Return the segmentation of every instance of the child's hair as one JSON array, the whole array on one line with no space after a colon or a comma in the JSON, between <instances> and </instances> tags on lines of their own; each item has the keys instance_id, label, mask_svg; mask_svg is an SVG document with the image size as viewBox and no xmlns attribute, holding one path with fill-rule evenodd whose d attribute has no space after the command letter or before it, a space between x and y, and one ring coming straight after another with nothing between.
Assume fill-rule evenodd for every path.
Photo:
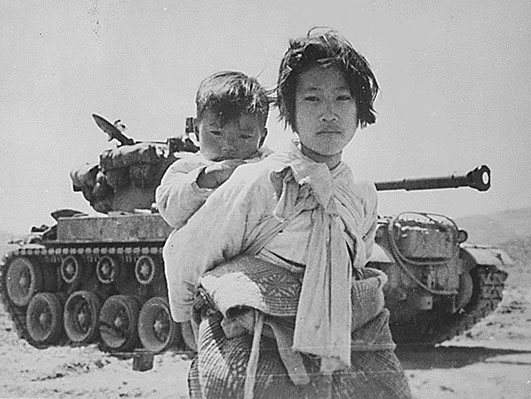
<instances>
[{"instance_id":1,"label":"child's hair","mask_svg":"<svg viewBox=\"0 0 531 399\"><path fill-rule=\"evenodd\" d=\"M260 117L265 127L268 115L270 101L266 91L256 79L241 72L233 71L222 71L213 74L203 80L200 84L196 94L196 111L197 119L201 120L203 114L207 109L219 114L222 125L241 116L243 114L255 115Z\"/></svg>"},{"instance_id":2,"label":"child's hair","mask_svg":"<svg viewBox=\"0 0 531 399\"><path fill-rule=\"evenodd\" d=\"M295 97L297 78L300 74L316 66L332 66L338 68L344 75L349 85L351 93L355 98L357 107L357 114L358 124L362 127L374 123L376 119L373 104L379 89L378 83L366 59L356 51L348 40L333 30L328 30L324 32L315 32L313 28L308 32L307 36L296 39L290 41L289 46L280 64L277 86L277 93L276 104L279 108L280 119L294 131L295 125Z\"/></svg>"}]
</instances>

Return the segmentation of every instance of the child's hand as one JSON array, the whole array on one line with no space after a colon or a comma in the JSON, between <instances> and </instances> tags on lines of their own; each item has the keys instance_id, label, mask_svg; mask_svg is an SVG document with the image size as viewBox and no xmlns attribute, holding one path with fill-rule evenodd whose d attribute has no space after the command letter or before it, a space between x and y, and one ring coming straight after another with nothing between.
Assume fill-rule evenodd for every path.
<instances>
[{"instance_id":1,"label":"child's hand","mask_svg":"<svg viewBox=\"0 0 531 399\"><path fill-rule=\"evenodd\" d=\"M218 162L205 168L200 174L197 179L197 183L200 188L208 188L213 189L218 187L227 180L232 174L237 167L245 163L245 161L240 159L231 159Z\"/></svg>"}]
</instances>

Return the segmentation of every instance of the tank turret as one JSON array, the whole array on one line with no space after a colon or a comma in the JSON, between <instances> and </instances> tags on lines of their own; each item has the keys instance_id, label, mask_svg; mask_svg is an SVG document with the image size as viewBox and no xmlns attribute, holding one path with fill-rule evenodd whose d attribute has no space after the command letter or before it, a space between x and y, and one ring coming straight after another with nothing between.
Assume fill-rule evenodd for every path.
<instances>
[{"instance_id":1,"label":"tank turret","mask_svg":"<svg viewBox=\"0 0 531 399\"><path fill-rule=\"evenodd\" d=\"M189 137L196 130L192 118L187 119L184 135L168 138L165 142L149 141L137 141L125 135L126 127L119 119L112 123L97 114L92 115L97 126L108 136L108 141L115 140L119 142L118 146L101 152L98 163L88 163L72 171L70 175L73 183L73 190L82 192L85 198L95 210L102 213L117 212L130 212L136 209L149 209L153 204L155 197L155 188L159 184L163 174L170 164L177 160L183 152L195 152L199 149Z\"/></svg>"},{"instance_id":2,"label":"tank turret","mask_svg":"<svg viewBox=\"0 0 531 399\"><path fill-rule=\"evenodd\" d=\"M369 265L385 272L389 278L385 290L386 306L390 309L393 337L397 343L434 344L454 337L469 329L481 319L493 311L501 300L507 273L502 269L512 261L502 250L488 246L475 246L467 243L468 233L458 228L454 221L447 216L422 212L405 212L392 216L380 217L376 234L376 244ZM489 190L491 182L490 170L485 164L465 174L428 178L412 178L395 181L375 183L377 190L423 190L468 187L481 191Z\"/></svg>"}]
</instances>

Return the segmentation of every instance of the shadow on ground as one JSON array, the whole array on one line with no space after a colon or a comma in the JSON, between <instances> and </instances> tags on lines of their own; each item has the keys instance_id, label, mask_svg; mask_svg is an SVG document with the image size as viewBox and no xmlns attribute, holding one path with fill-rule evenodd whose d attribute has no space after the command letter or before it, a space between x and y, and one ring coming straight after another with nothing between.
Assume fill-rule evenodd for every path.
<instances>
[{"instance_id":1,"label":"shadow on ground","mask_svg":"<svg viewBox=\"0 0 531 399\"><path fill-rule=\"evenodd\" d=\"M522 361L516 361L500 359L493 359L503 356L526 354L531 355L531 350L497 349L482 347L463 347L459 346L431 347L415 347L399 346L396 350L397 355L405 369L414 369L421 370L437 368L458 368L477 363L484 362L505 362L513 364L522 363ZM531 365L531 361L524 360L522 364Z\"/></svg>"}]
</instances>

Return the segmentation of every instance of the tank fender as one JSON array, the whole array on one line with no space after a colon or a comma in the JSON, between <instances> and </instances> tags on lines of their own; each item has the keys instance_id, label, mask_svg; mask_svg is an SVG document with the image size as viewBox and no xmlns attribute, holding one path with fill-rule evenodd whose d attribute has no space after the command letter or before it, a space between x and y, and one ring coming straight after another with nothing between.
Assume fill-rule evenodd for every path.
<instances>
[{"instance_id":1,"label":"tank fender","mask_svg":"<svg viewBox=\"0 0 531 399\"><path fill-rule=\"evenodd\" d=\"M387 253L379 244L375 243L374 242L372 254L368 260L368 263L394 263L391 256L387 254Z\"/></svg>"},{"instance_id":2,"label":"tank fender","mask_svg":"<svg viewBox=\"0 0 531 399\"><path fill-rule=\"evenodd\" d=\"M490 246L485 246L466 244L461 245L461 257L470 257L475 265L488 266L495 266L502 269L505 266L512 265L513 263L512 259L502 250L498 248Z\"/></svg>"}]
</instances>

